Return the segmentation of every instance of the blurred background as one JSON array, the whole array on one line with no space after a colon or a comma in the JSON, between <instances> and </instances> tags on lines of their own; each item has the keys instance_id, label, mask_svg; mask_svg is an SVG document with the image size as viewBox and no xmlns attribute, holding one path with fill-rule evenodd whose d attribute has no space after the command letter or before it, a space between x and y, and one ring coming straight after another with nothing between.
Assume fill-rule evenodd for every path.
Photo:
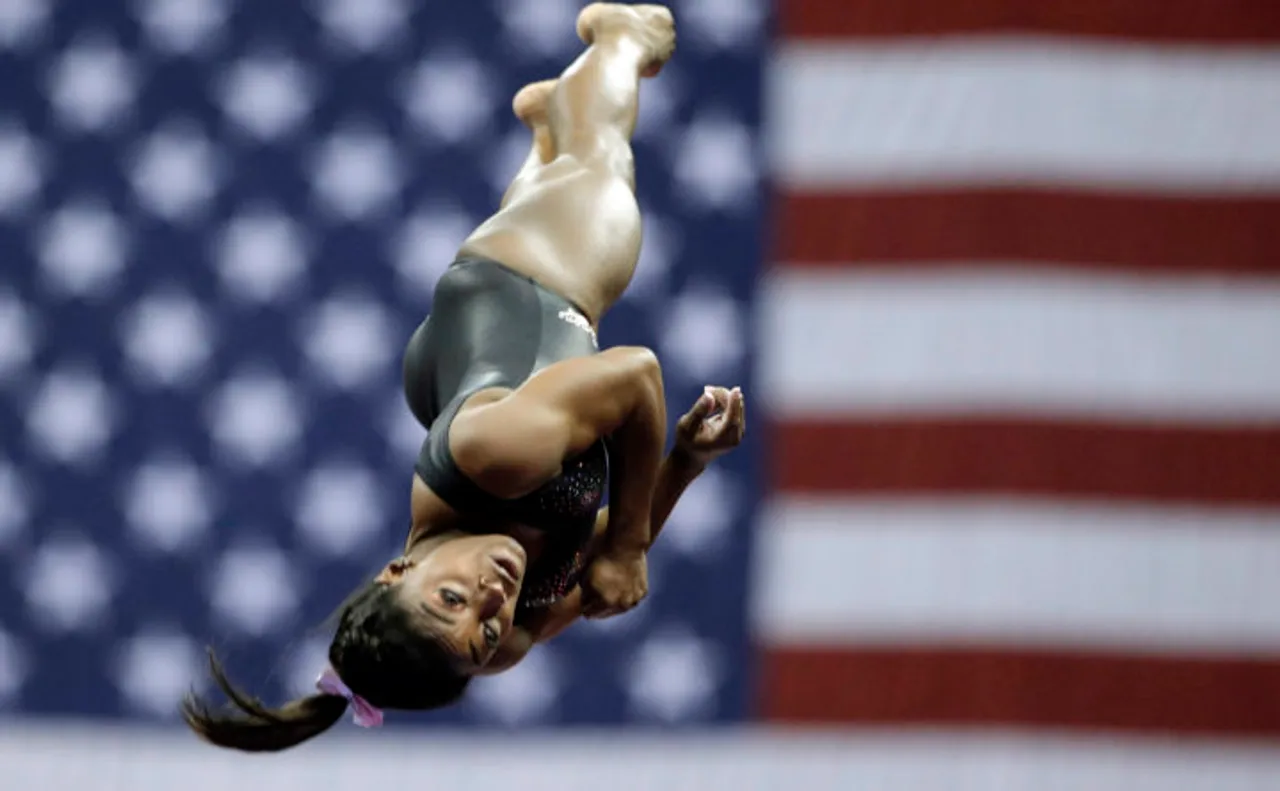
<instances>
[{"instance_id":1,"label":"blurred background","mask_svg":"<svg viewBox=\"0 0 1280 791\"><path fill-rule=\"evenodd\" d=\"M235 677L271 702L307 691L324 663L326 615L404 541L412 461L424 434L402 402L398 358L462 237L491 211L530 146L508 103L522 84L555 75L576 56L576 0L304 0L0 0L0 787L7 789L351 789L390 785L552 788L1280 790L1280 6L1270 0L685 0L676 4L681 50L659 79L645 83L635 146L647 237L636 283L603 327L603 344L647 343L662 357L674 416L709 383L745 386L751 411L748 442L694 484L652 555L652 596L628 617L576 627L511 672L476 684L462 706L425 716L393 714L379 733L349 725L285 755L257 759L201 746L173 717L183 692L204 688L203 646L217 646Z\"/></svg>"}]
</instances>

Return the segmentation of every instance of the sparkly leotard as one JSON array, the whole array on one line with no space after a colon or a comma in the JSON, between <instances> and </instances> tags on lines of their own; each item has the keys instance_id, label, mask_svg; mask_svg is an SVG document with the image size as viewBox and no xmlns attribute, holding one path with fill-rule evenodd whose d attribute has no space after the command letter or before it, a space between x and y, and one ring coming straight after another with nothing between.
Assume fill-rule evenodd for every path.
<instances>
[{"instance_id":1,"label":"sparkly leotard","mask_svg":"<svg viewBox=\"0 0 1280 791\"><path fill-rule=\"evenodd\" d=\"M563 359L596 353L596 337L583 312L564 298L491 260L465 259L454 263L437 283L431 313L410 339L404 358L404 388L410 409L429 432L414 468L420 478L450 506L462 513L525 525L543 532L547 542L538 560L528 569L518 605L524 611L552 604L574 588L582 569L582 552L591 535L608 483L608 451L602 439L583 453L564 462L561 474L534 492L515 500L504 500L484 492L459 470L448 447L448 432L453 419L469 396L487 387L516 387L537 371Z\"/></svg>"}]
</instances>

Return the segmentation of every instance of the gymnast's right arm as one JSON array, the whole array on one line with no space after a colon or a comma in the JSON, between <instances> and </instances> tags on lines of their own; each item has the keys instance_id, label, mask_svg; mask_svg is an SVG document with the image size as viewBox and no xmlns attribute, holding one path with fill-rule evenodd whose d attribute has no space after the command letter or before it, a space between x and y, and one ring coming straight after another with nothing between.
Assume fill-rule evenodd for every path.
<instances>
[{"instance_id":1,"label":"gymnast's right arm","mask_svg":"<svg viewBox=\"0 0 1280 791\"><path fill-rule=\"evenodd\" d=\"M450 427L450 449L460 469L480 487L499 497L515 498L532 491L559 474L564 460L582 452L602 437L611 437L610 520L602 540L602 552L642 552L649 546L651 503L665 444L666 410L660 364L652 351L641 347L616 347L595 355L564 360L539 372L514 391L494 402L462 411Z\"/></svg>"}]
</instances>

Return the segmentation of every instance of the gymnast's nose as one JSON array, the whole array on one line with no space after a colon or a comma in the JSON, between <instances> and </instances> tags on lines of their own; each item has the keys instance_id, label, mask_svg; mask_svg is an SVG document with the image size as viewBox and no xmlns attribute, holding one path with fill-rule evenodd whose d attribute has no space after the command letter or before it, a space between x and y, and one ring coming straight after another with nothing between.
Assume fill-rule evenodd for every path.
<instances>
[{"instance_id":1,"label":"gymnast's nose","mask_svg":"<svg viewBox=\"0 0 1280 791\"><path fill-rule=\"evenodd\" d=\"M480 589L481 605L480 616L482 620L490 618L497 614L505 603L507 595L500 581L482 580Z\"/></svg>"}]
</instances>

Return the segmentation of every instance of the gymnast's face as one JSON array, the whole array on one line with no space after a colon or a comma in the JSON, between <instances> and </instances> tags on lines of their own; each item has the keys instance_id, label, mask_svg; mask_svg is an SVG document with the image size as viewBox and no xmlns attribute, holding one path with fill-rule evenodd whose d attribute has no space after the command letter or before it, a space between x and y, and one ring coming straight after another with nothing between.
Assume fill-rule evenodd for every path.
<instances>
[{"instance_id":1,"label":"gymnast's face","mask_svg":"<svg viewBox=\"0 0 1280 791\"><path fill-rule=\"evenodd\" d=\"M384 571L382 579L399 584L401 601L430 632L441 637L457 656L462 672L477 672L487 664L512 627L527 562L526 553L518 543L508 537L496 535L457 537L444 542L425 555L406 564L394 564Z\"/></svg>"}]
</instances>

